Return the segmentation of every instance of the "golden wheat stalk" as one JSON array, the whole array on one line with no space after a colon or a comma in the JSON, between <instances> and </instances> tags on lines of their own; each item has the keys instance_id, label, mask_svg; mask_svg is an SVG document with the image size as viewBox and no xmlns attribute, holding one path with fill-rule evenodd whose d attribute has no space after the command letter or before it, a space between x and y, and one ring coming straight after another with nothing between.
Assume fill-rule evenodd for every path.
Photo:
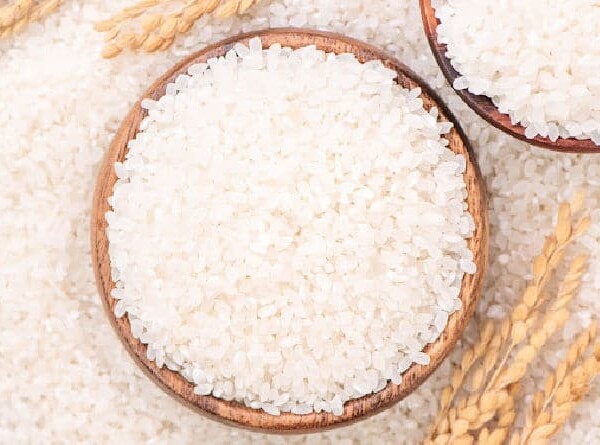
<instances>
[{"instance_id":1,"label":"golden wheat stalk","mask_svg":"<svg viewBox=\"0 0 600 445\"><path fill-rule=\"evenodd\" d=\"M493 420L502 406L509 403L510 395L507 388L498 390L491 390L484 393L479 393L473 394L462 400L455 409L448 411L452 414L453 418L450 422L450 439L449 443L453 443L454 438L459 437L467 433L475 432L479 430L489 422Z\"/></svg>"},{"instance_id":2,"label":"golden wheat stalk","mask_svg":"<svg viewBox=\"0 0 600 445\"><path fill-rule=\"evenodd\" d=\"M504 366L495 374L498 376L493 384L487 387L479 397L483 399L487 394L492 402L484 406L478 403L477 395L473 397L471 402L459 416L469 422L468 430L478 430L497 415L508 401L497 396L503 394L510 386L519 382L524 376L528 368L551 336L565 324L569 316L569 312L566 306L576 295L582 276L585 271L586 256L580 255L573 260L566 275L561 284L557 297L550 307L540 326L533 331L527 343L519 349L511 365ZM471 415L467 410L471 410L477 415Z\"/></svg>"},{"instance_id":3,"label":"golden wheat stalk","mask_svg":"<svg viewBox=\"0 0 600 445\"><path fill-rule=\"evenodd\" d=\"M0 7L0 28L6 28L10 27L19 20L23 17L26 16L35 5L35 0L16 0L4 6Z\"/></svg>"},{"instance_id":4,"label":"golden wheat stalk","mask_svg":"<svg viewBox=\"0 0 600 445\"><path fill-rule=\"evenodd\" d=\"M546 239L542 253L535 258L533 265L533 279L523 294L522 302L515 307L508 322L510 326L510 336L508 344L492 377L488 382L488 387L496 383L500 373L514 349L525 340L530 327L534 325L537 319L537 310L545 302L544 289L563 257L567 246L587 228L586 223L589 217L584 217L574 228L571 223L572 215L576 213L581 209L585 195L582 191L575 195L571 204L565 203L560 205L554 233ZM484 378L474 383L481 385L487 376L484 372ZM491 350L490 354L496 355L500 352Z\"/></svg>"},{"instance_id":5,"label":"golden wheat stalk","mask_svg":"<svg viewBox=\"0 0 600 445\"><path fill-rule=\"evenodd\" d=\"M53 12L62 4L63 0L17 0L5 6L0 8L0 37L4 38L19 32L23 30L29 23L40 20Z\"/></svg>"},{"instance_id":6,"label":"golden wheat stalk","mask_svg":"<svg viewBox=\"0 0 600 445\"><path fill-rule=\"evenodd\" d=\"M550 405L541 412L535 425L531 429L513 435L509 443L513 445L543 445L548 443L552 436L556 434L565 424L577 403L587 394L591 382L600 372L600 344L597 344L592 356L585 359L583 363L566 374L555 390Z\"/></svg>"},{"instance_id":7,"label":"golden wheat stalk","mask_svg":"<svg viewBox=\"0 0 600 445\"><path fill-rule=\"evenodd\" d=\"M576 340L569 349L565 358L560 362L555 371L546 380L543 391L539 391L534 395L529 412L525 421L525 425L520 433L513 435L515 444L526 445L535 430L539 431L543 427L549 423L551 419L551 413L546 410L553 401L558 388L563 385L569 371L573 369L595 338L597 333L597 327L594 322L588 329L578 336Z\"/></svg>"},{"instance_id":8,"label":"golden wheat stalk","mask_svg":"<svg viewBox=\"0 0 600 445\"><path fill-rule=\"evenodd\" d=\"M542 307L548 298L544 289L563 257L567 246L590 226L589 216L584 216L574 226L571 222L573 216L583 208L584 193L578 193L570 204L564 204L560 206L556 225L552 235L546 239L542 253L536 257L533 267L533 278L522 296L522 300L507 318L497 325L492 326L493 335L489 339L489 331L482 332L479 344L485 344L487 350L477 359L474 348L469 349L460 364L453 372L450 384L443 391L439 412L424 443L437 445L461 443L471 443L500 444L506 441L516 417L515 405L519 390L519 382L550 336L564 325L569 316L567 306L578 290L585 267L587 256L579 255L572 261L555 297L549 304L549 309L544 317L541 316ZM472 393L457 403L453 402L469 371L473 372L471 381ZM509 356L519 346L514 359L508 364ZM478 359L482 363L478 366L473 366Z\"/></svg>"},{"instance_id":9,"label":"golden wheat stalk","mask_svg":"<svg viewBox=\"0 0 600 445\"><path fill-rule=\"evenodd\" d=\"M509 396L504 404L500 408L496 417L496 425L490 429L483 427L480 432L478 439L478 444L495 445L500 445L504 444L507 438L517 416L515 408L517 397L520 391L520 384L513 384L508 389Z\"/></svg>"},{"instance_id":10,"label":"golden wheat stalk","mask_svg":"<svg viewBox=\"0 0 600 445\"><path fill-rule=\"evenodd\" d=\"M524 375L528 367L539 352L542 347L546 344L550 336L556 332L565 324L569 317L569 312L567 308L568 303L574 298L580 285L582 276L586 269L587 255L579 255L572 260L568 271L561 284L556 298L551 304L539 328L533 331L527 343L519 349L513 362L508 366L504 367L497 372L497 377L492 387L497 389L502 388L519 381Z\"/></svg>"},{"instance_id":11,"label":"golden wheat stalk","mask_svg":"<svg viewBox=\"0 0 600 445\"><path fill-rule=\"evenodd\" d=\"M519 349L513 362L509 365L502 368L495 383L484 391L473 394L462 400L456 408L451 408L448 412L447 418L442 423L446 430L437 429L431 437L430 443L453 443L458 438L463 438L473 431L478 431L498 416L502 420L502 424L495 433L494 440L499 440L506 437L515 416L509 409L513 406L511 386L517 383L522 379L530 365L551 336L564 325L568 318L569 312L566 307L576 293L582 276L585 270L585 256L578 256L572 262L568 272L561 285L556 299L552 304L541 324L532 334L527 343ZM438 442L438 436L443 436L446 442Z\"/></svg>"},{"instance_id":12,"label":"golden wheat stalk","mask_svg":"<svg viewBox=\"0 0 600 445\"><path fill-rule=\"evenodd\" d=\"M472 391L480 390L487 381L487 388L494 383L507 361L515 347L524 341L528 331L536 322L537 316L536 312L546 299L544 289L561 260L568 245L589 227L589 217L584 217L574 229L571 224L571 216L581 210L585 196L584 192L577 192L571 204L564 203L560 206L556 225L552 235L546 239L541 253L535 258L532 270L533 278L523 294L520 302L513 310L510 316L503 320L497 332L497 336L492 342L480 366L476 368L472 376L471 383ZM492 379L488 377L493 372ZM500 365L497 364L500 357Z\"/></svg>"},{"instance_id":13,"label":"golden wheat stalk","mask_svg":"<svg viewBox=\"0 0 600 445\"><path fill-rule=\"evenodd\" d=\"M481 389L488 380L490 375L496 367L500 353L510 339L510 343L501 362L501 370L513 348L524 340L532 320L531 316L539 307L544 299L544 289L552 274L560 262L569 243L583 231L573 230L570 221L572 215L581 209L584 197L584 193L578 193L571 204L562 204L558 213L557 223L552 236L547 238L541 254L536 257L533 267L533 279L522 295L521 303L512 311L511 315L496 326L492 322L486 323L479 340L474 347L466 351L460 364L452 373L451 382L442 392L440 403L440 409L436 418L430 427L425 443L434 443L433 439L449 432L451 428L451 423L448 418L448 409L466 377L478 360L483 357L481 364L474 369L471 378L471 390L475 392ZM479 422L483 422L494 413L486 412L480 417Z\"/></svg>"},{"instance_id":14,"label":"golden wheat stalk","mask_svg":"<svg viewBox=\"0 0 600 445\"><path fill-rule=\"evenodd\" d=\"M213 13L217 17L223 19L233 15L243 13L259 0L188 0L173 12L167 14L155 12L156 9L178 3L172 0L141 0L136 4L124 9L107 20L97 23L95 29L105 33L107 42L102 53L103 57L108 58L115 57L125 49L140 50L152 52L169 48L177 35L187 32L198 19L206 14Z\"/></svg>"},{"instance_id":15,"label":"golden wheat stalk","mask_svg":"<svg viewBox=\"0 0 600 445\"><path fill-rule=\"evenodd\" d=\"M485 354L494 333L494 323L490 321L486 321L483 326L478 341L470 348L463 352L460 363L452 370L450 382L442 391L439 410L436 418L430 427L428 437L432 437L436 430L445 432L448 428L447 424L442 426L441 424L446 417L448 410L459 390L461 389L465 379L474 363Z\"/></svg>"}]
</instances>

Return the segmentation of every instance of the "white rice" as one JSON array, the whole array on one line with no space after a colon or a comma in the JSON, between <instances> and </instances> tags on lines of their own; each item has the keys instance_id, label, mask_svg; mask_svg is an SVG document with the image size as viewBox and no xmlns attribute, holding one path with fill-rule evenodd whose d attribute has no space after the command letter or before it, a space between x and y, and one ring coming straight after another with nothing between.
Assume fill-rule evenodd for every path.
<instances>
[{"instance_id":1,"label":"white rice","mask_svg":"<svg viewBox=\"0 0 600 445\"><path fill-rule=\"evenodd\" d=\"M238 44L226 55L192 67L165 89L168 93L157 101L144 100L142 106L149 110L130 146L125 162L114 165L118 178L106 217L117 317L128 313L134 335L149 346L147 355L159 365L175 369L195 385L195 392L260 407L268 413L305 411L305 407L341 415L345 401L378 391L390 380L399 381L407 363L429 364L429 356L420 350L439 337L451 313L461 307L459 296L464 272L475 273L472 253L466 245L475 225L466 207L465 158L452 152L443 136L453 124L437 121L437 109L424 110L419 88L409 92L395 83L396 72L375 61L362 64L351 55L326 54L313 46L292 50L276 44L263 51L260 39L253 38L248 47Z\"/></svg>"},{"instance_id":2,"label":"white rice","mask_svg":"<svg viewBox=\"0 0 600 445\"><path fill-rule=\"evenodd\" d=\"M518 123L526 127L526 137L531 138L540 135L555 141L559 138L591 139L600 145L600 46L599 34L600 8L596 1L588 0L557 1L553 0L432 0L441 23L438 27L438 41L448 44L447 56L461 76L455 80L454 87L490 97L501 112L510 116L513 123Z\"/></svg>"},{"instance_id":3,"label":"white rice","mask_svg":"<svg viewBox=\"0 0 600 445\"><path fill-rule=\"evenodd\" d=\"M544 355L532 368L533 378L525 382L524 389L538 388L571 340L600 310L600 157L563 155L536 150L491 128L464 105L445 83L422 33L418 2L411 0L266 0L245 16L223 22L204 18L167 53L123 57L108 61L99 58L103 37L92 30L92 22L119 10L124 2L101 0L66 0L59 13L16 37L0 43L0 305L0 443L38 444L91 443L147 444L208 442L212 444L418 444L436 410L441 389L448 381L448 362L407 399L384 413L351 426L314 435L277 437L237 430L204 418L164 394L137 368L118 341L102 310L90 263L89 232L90 200L99 162L122 118L150 83L185 54L240 31L289 24L293 19L301 24L337 31L379 45L409 65L447 99L475 147L490 196L491 249L487 283L478 312L498 317L507 312L523 288L533 259L551 226L557 200L568 198L579 186L589 188L588 204L595 224L577 246L590 252L591 268L574 305L575 313L565 331L553 337ZM555 441L562 444L600 444L600 425L595 414L600 408L600 383L594 383L590 393ZM473 341L472 329L465 342Z\"/></svg>"}]
</instances>

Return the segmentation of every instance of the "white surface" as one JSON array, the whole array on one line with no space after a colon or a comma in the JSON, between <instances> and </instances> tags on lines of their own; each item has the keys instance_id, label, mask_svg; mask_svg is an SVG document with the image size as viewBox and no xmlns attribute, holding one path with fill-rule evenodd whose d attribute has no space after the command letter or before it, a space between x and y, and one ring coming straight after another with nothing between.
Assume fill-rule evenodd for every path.
<instances>
[{"instance_id":1,"label":"white surface","mask_svg":"<svg viewBox=\"0 0 600 445\"><path fill-rule=\"evenodd\" d=\"M108 62L99 58L102 38L91 29L92 19L117 11L123 2L95 0L66 2L59 13L45 21L46 30L34 25L25 33L0 44L0 303L0 443L211 443L416 444L435 410L440 389L448 379L445 365L417 392L387 412L350 427L316 435L296 437L265 436L232 429L200 417L165 395L136 368L115 336L101 308L90 263L89 240L89 210L98 163L125 113L149 83L181 56L242 29L242 21L232 20L221 24L204 19L167 54L124 56ZM246 30L283 25L290 22L339 31L381 46L404 61L442 92L474 142L491 197L491 258L486 290L479 311L502 315L524 287L533 255L538 252L554 215L557 200L570 196L580 185L590 188L589 206L595 223L580 244L591 253L591 272L586 276L584 288L574 305L576 313L565 332L552 340L552 347L562 352L568 339L589 323L591 315L600 312L600 242L599 179L600 157L560 155L533 148L500 134L472 114L444 83L422 33L417 1L350 0L339 3L316 0L267 1L242 19ZM600 443L600 422L594 415L600 408L600 383L595 383L590 397L580 405L559 441L565 444ZM532 368L539 378L558 357L549 353Z\"/></svg>"}]
</instances>

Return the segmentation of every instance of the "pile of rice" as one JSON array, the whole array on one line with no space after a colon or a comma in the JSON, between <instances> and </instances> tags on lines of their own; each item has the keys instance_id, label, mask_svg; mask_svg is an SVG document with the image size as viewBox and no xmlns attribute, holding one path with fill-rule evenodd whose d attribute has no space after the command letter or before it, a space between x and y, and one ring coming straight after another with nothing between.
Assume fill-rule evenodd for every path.
<instances>
[{"instance_id":1,"label":"pile of rice","mask_svg":"<svg viewBox=\"0 0 600 445\"><path fill-rule=\"evenodd\" d=\"M551 154L505 136L476 117L445 84L422 32L418 2L411 0L265 0L243 17L223 21L204 18L166 54L126 55L110 61L100 59L103 37L92 30L93 22L121 9L123 2L100 0L66 0L58 13L16 37L0 43L0 323L0 443L197 443L204 440L214 444L370 444L418 444L436 410L440 391L448 380L448 362L412 395L388 411L349 427L309 436L287 437L268 436L229 428L206 419L167 396L137 368L118 341L101 307L90 262L89 225L91 198L99 162L124 115L152 81L184 55L243 30L294 24L338 31L382 47L413 68L445 97L473 142L490 193L491 251L486 288L478 312L501 317L518 298L529 274L532 259L550 228L558 200L568 198L581 186L589 189L588 203L594 223L577 247L590 253L591 270L574 305L575 314L564 331L552 338L549 347L532 368L534 379L525 382L524 388L539 388L548 370L558 362L565 347L600 309L600 157ZM557 442L565 444L600 443L600 425L594 415L600 408L600 384L595 383L589 396L578 408ZM472 331L464 339L472 341Z\"/></svg>"},{"instance_id":2,"label":"pile of rice","mask_svg":"<svg viewBox=\"0 0 600 445\"><path fill-rule=\"evenodd\" d=\"M529 139L539 135L555 141L559 138L591 139L600 146L600 28L600 3L590 0L557 1L553 0L510 0L506 1L484 0L433 0L432 4L441 23L437 28L439 42L447 44L447 56L461 76L454 81L454 87L490 97L501 113L508 114L513 122L526 127L526 135Z\"/></svg>"},{"instance_id":3,"label":"pile of rice","mask_svg":"<svg viewBox=\"0 0 600 445\"><path fill-rule=\"evenodd\" d=\"M465 158L452 152L443 136L453 124L437 121L437 109L424 110L419 88L409 92L394 81L397 73L376 60L362 64L351 54L326 54L312 46L292 50L277 44L263 51L259 37L245 45L238 44L224 56L193 66L168 87L159 101L145 100L141 105L149 110L122 163L115 163L118 180L106 215L117 317L128 313L133 335L148 345L147 358L179 372L195 385L195 393L239 401L272 414L288 411L299 414L324 411L342 415L344 402L382 389L390 380L398 384L411 363L428 364L430 357L421 350L439 337L451 313L462 306L459 297L463 274L476 272L466 240L475 227L466 205Z\"/></svg>"}]
</instances>

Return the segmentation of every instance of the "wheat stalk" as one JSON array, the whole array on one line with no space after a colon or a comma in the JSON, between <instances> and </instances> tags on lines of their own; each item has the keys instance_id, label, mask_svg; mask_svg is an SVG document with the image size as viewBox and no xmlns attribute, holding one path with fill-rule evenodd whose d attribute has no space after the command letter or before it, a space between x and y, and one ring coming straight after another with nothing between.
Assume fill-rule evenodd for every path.
<instances>
[{"instance_id":1,"label":"wheat stalk","mask_svg":"<svg viewBox=\"0 0 600 445\"><path fill-rule=\"evenodd\" d=\"M546 299L544 290L553 273L560 262L568 245L577 237L586 230L589 225L589 217L584 217L573 230L570 220L572 215L580 211L585 195L582 191L575 195L571 204L564 203L560 206L556 224L553 234L546 239L542 251L534 260L532 270L533 278L528 286L522 294L521 301L513 310L510 316L501 322L496 338L492 341L480 366L476 368L471 380L472 391L480 390L487 381L487 390L496 381L498 374L503 368L515 347L524 341L528 331L535 323L537 316L536 312ZM498 366L498 360L503 349L504 350ZM494 373L491 379L489 377L490 373Z\"/></svg>"},{"instance_id":2,"label":"wheat stalk","mask_svg":"<svg viewBox=\"0 0 600 445\"><path fill-rule=\"evenodd\" d=\"M567 306L577 293L585 268L587 257L581 254L572 261L555 297L549 300L545 287L562 260L567 246L590 226L590 218L586 215L573 225L571 219L583 208L584 194L579 192L569 204L565 203L560 206L556 225L552 235L546 239L541 254L535 258L533 266L533 278L523 294L520 302L506 319L497 324L485 323L478 343L466 351L458 367L453 370L451 382L442 392L439 414L432 424L424 443L437 445L461 443L502 444L507 440L516 417L516 400L519 394L519 383L535 358L551 336L565 324L569 316ZM472 393L458 402L453 401L470 372ZM542 307L550 300L546 314L542 317ZM535 425L536 413L532 411L531 425ZM517 348L514 358L508 363ZM558 393L558 386L553 393Z\"/></svg>"},{"instance_id":3,"label":"wheat stalk","mask_svg":"<svg viewBox=\"0 0 600 445\"><path fill-rule=\"evenodd\" d=\"M517 397L520 391L520 384L514 384L509 386L508 391L509 396L505 402L500 408L496 417L497 418L496 425L491 430L485 427L481 429L478 439L478 443L488 445L499 445L504 444L508 436L510 430L516 418L515 406Z\"/></svg>"},{"instance_id":4,"label":"wheat stalk","mask_svg":"<svg viewBox=\"0 0 600 445\"><path fill-rule=\"evenodd\" d=\"M578 255L571 263L568 271L559 288L558 295L551 305L539 328L532 333L527 344L518 351L512 364L501 369L496 373L497 377L493 383L492 387L498 389L517 382L523 377L528 367L549 338L553 334L565 324L569 317L569 312L567 308L568 303L573 299L577 292L581 281L581 278L586 269L587 255Z\"/></svg>"},{"instance_id":5,"label":"wheat stalk","mask_svg":"<svg viewBox=\"0 0 600 445\"><path fill-rule=\"evenodd\" d=\"M597 344L592 356L585 359L584 362L565 375L560 383L556 385L551 401L547 401L549 405L539 414L535 425L531 428L525 430L521 433L515 433L510 440L510 445L544 445L563 427L576 405L588 393L590 383L600 372L600 344Z\"/></svg>"},{"instance_id":6,"label":"wheat stalk","mask_svg":"<svg viewBox=\"0 0 600 445\"><path fill-rule=\"evenodd\" d=\"M23 30L29 23L40 20L53 12L62 4L63 0L17 0L5 6L0 8L0 37L7 37Z\"/></svg>"},{"instance_id":7,"label":"wheat stalk","mask_svg":"<svg viewBox=\"0 0 600 445\"><path fill-rule=\"evenodd\" d=\"M492 377L489 381L488 387L496 383L500 373L515 347L524 341L529 329L537 319L537 311L544 302L544 290L550 278L562 259L567 246L582 232L579 228L581 224L585 224L585 218L581 220L574 229L571 224L571 216L582 207L584 196L583 192L579 192L575 196L571 204L564 203L560 206L554 233L546 239L542 253L535 258L533 265L533 280L524 292L521 303L515 307L508 322L510 326L510 341ZM484 379L476 383L480 383L488 376L484 374ZM496 355L500 351L492 351Z\"/></svg>"},{"instance_id":8,"label":"wheat stalk","mask_svg":"<svg viewBox=\"0 0 600 445\"><path fill-rule=\"evenodd\" d=\"M17 21L22 17L26 15L34 5L34 0L17 0L0 8L0 28L6 28L13 25Z\"/></svg>"},{"instance_id":9,"label":"wheat stalk","mask_svg":"<svg viewBox=\"0 0 600 445\"><path fill-rule=\"evenodd\" d=\"M170 6L176 2L172 0L141 0L136 4L124 9L107 20L97 23L95 29L105 33L107 42L102 53L103 57L108 58L115 57L125 49L140 50L151 52L168 48L173 42L177 35L187 32L198 19L206 14L213 13L217 17L223 19L233 15L243 13L259 0L188 0L173 12L166 14L152 12L158 7ZM132 26L137 23L139 31L132 30Z\"/></svg>"},{"instance_id":10,"label":"wheat stalk","mask_svg":"<svg viewBox=\"0 0 600 445\"><path fill-rule=\"evenodd\" d=\"M448 431L448 425L440 425L447 416L448 410L458 392L461 388L465 379L475 362L485 354L494 333L494 322L488 321L483 325L479 339L474 345L463 353L460 363L452 371L450 382L442 391L439 410L436 418L430 427L428 437L431 438L436 430Z\"/></svg>"},{"instance_id":11,"label":"wheat stalk","mask_svg":"<svg viewBox=\"0 0 600 445\"><path fill-rule=\"evenodd\" d=\"M564 360L560 362L555 371L546 380L543 391L539 391L534 395L529 412L526 419L525 425L520 434L513 435L515 444L524 445L528 442L534 431L538 431L550 422L551 418L551 414L547 410L549 406L553 401L558 389L564 382L569 372L581 358L596 336L597 331L597 327L594 322L587 330L580 334L574 343L570 347Z\"/></svg>"},{"instance_id":12,"label":"wheat stalk","mask_svg":"<svg viewBox=\"0 0 600 445\"><path fill-rule=\"evenodd\" d=\"M552 335L565 324L569 316L569 312L566 307L575 295L585 268L586 257L582 255L575 258L572 262L568 272L561 285L556 299L552 304L541 324L531 335L527 343L520 348L511 364L500 369L494 383L486 388L482 393L471 396L462 410L458 412L457 418L468 421L468 430L478 430L494 418L507 402L509 386L519 382L526 372L529 366ZM481 402L485 399L486 403Z\"/></svg>"}]
</instances>

